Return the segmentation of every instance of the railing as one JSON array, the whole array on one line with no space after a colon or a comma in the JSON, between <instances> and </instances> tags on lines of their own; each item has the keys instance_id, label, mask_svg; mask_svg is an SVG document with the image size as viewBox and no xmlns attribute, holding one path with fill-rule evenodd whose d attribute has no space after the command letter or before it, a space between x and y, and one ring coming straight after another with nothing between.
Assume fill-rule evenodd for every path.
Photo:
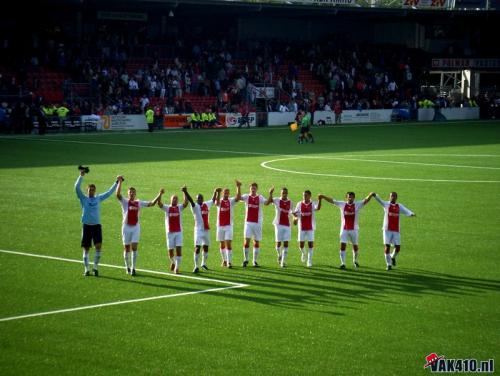
<instances>
[{"instance_id":1,"label":"railing","mask_svg":"<svg viewBox=\"0 0 500 376\"><path fill-rule=\"evenodd\" d=\"M6 103L23 101L27 103L28 103L32 101L33 97L30 92L21 90L16 94L0 94L0 103L3 102L8 102Z\"/></svg>"}]
</instances>

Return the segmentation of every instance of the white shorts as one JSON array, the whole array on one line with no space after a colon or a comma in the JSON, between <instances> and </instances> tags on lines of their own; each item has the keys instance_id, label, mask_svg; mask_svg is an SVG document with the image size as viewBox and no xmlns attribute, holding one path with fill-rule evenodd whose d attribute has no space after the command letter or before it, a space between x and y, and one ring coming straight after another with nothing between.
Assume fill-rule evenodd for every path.
<instances>
[{"instance_id":1,"label":"white shorts","mask_svg":"<svg viewBox=\"0 0 500 376\"><path fill-rule=\"evenodd\" d=\"M209 246L210 244L210 231L208 230L200 230L195 228L194 233L194 245L197 246L204 245Z\"/></svg>"},{"instance_id":2,"label":"white shorts","mask_svg":"<svg viewBox=\"0 0 500 376\"><path fill-rule=\"evenodd\" d=\"M390 244L396 245L400 245L400 234L399 232L384 230L383 233L383 238L384 244L385 244L392 245Z\"/></svg>"},{"instance_id":3,"label":"white shorts","mask_svg":"<svg viewBox=\"0 0 500 376\"><path fill-rule=\"evenodd\" d=\"M256 241L260 241L262 238L262 224L251 222L245 222L244 233L244 237L247 238L252 238Z\"/></svg>"},{"instance_id":4,"label":"white shorts","mask_svg":"<svg viewBox=\"0 0 500 376\"><path fill-rule=\"evenodd\" d=\"M227 226L225 226L217 227L217 232L216 239L217 241L221 241L232 240L233 238L233 226L229 225Z\"/></svg>"},{"instance_id":5,"label":"white shorts","mask_svg":"<svg viewBox=\"0 0 500 376\"><path fill-rule=\"evenodd\" d=\"M276 242L289 241L291 238L291 226L275 225L275 240Z\"/></svg>"},{"instance_id":6,"label":"white shorts","mask_svg":"<svg viewBox=\"0 0 500 376\"><path fill-rule=\"evenodd\" d=\"M343 229L340 234L340 242L346 244L350 243L354 245L358 245L358 230L345 230Z\"/></svg>"},{"instance_id":7,"label":"white shorts","mask_svg":"<svg viewBox=\"0 0 500 376\"><path fill-rule=\"evenodd\" d=\"M310 242L314 241L314 230L309 230L305 231L299 231L298 234L298 239L300 242L305 241L310 241Z\"/></svg>"},{"instance_id":8,"label":"white shorts","mask_svg":"<svg viewBox=\"0 0 500 376\"><path fill-rule=\"evenodd\" d=\"M124 245L129 245L132 243L138 243L140 238L140 225L138 224L134 226L126 225L126 224L122 226L122 240Z\"/></svg>"},{"instance_id":9,"label":"white shorts","mask_svg":"<svg viewBox=\"0 0 500 376\"><path fill-rule=\"evenodd\" d=\"M183 236L182 231L180 232L167 233L167 248L170 249L174 249L177 247L182 247L183 243Z\"/></svg>"}]
</instances>

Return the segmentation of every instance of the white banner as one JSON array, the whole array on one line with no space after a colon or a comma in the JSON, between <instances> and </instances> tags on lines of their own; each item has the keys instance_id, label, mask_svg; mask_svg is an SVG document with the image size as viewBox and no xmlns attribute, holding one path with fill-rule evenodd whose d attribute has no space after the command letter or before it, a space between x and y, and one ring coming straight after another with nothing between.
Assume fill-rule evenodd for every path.
<instances>
[{"instance_id":1,"label":"white banner","mask_svg":"<svg viewBox=\"0 0 500 376\"><path fill-rule=\"evenodd\" d=\"M392 109L382 109L378 110L364 110L360 111L354 110L347 110L342 112L341 119L341 123L369 123L390 122L393 111ZM316 111L314 114L314 124L318 124L319 121L323 121L327 124L334 124L335 115L333 111Z\"/></svg>"},{"instance_id":2,"label":"white banner","mask_svg":"<svg viewBox=\"0 0 500 376\"><path fill-rule=\"evenodd\" d=\"M418 115L417 120L420 121L432 121L434 118L435 112L433 108L419 108L418 111Z\"/></svg>"},{"instance_id":3,"label":"white banner","mask_svg":"<svg viewBox=\"0 0 500 376\"><path fill-rule=\"evenodd\" d=\"M144 130L148 129L146 121L145 115L102 115L103 123L102 130L108 130Z\"/></svg>"},{"instance_id":4,"label":"white banner","mask_svg":"<svg viewBox=\"0 0 500 376\"><path fill-rule=\"evenodd\" d=\"M468 107L464 108L443 108L436 111L435 109L431 108L422 108L418 109L418 121L428 121L463 120L472 120L479 119L480 114L478 107Z\"/></svg>"},{"instance_id":5,"label":"white banner","mask_svg":"<svg viewBox=\"0 0 500 376\"><path fill-rule=\"evenodd\" d=\"M241 113L226 113L225 116L225 125L228 127L237 127L241 125L243 120L242 117ZM248 115L248 122L252 128L256 126L256 113L251 111ZM247 127L247 124L242 125Z\"/></svg>"},{"instance_id":6,"label":"white banner","mask_svg":"<svg viewBox=\"0 0 500 376\"><path fill-rule=\"evenodd\" d=\"M295 121L296 113L294 112L269 112L268 115L268 126L286 125L290 122L294 122Z\"/></svg>"},{"instance_id":7,"label":"white banner","mask_svg":"<svg viewBox=\"0 0 500 376\"><path fill-rule=\"evenodd\" d=\"M94 115L85 115L81 116L81 122L83 126L87 125L88 126L94 127L98 130L102 130L102 126L104 121L101 117L101 116L93 114Z\"/></svg>"},{"instance_id":8,"label":"white banner","mask_svg":"<svg viewBox=\"0 0 500 376\"><path fill-rule=\"evenodd\" d=\"M252 87L253 95L256 98L261 98L265 99L274 98L275 96L275 88L273 87L258 87L254 86Z\"/></svg>"},{"instance_id":9,"label":"white banner","mask_svg":"<svg viewBox=\"0 0 500 376\"><path fill-rule=\"evenodd\" d=\"M94 124L98 130L112 131L135 130L144 130L148 129L145 116L143 115L104 115L100 116L96 115L92 115L88 116L81 116L82 124L89 123Z\"/></svg>"},{"instance_id":10,"label":"white banner","mask_svg":"<svg viewBox=\"0 0 500 376\"><path fill-rule=\"evenodd\" d=\"M487 68L500 68L500 59L480 59L458 58L437 58L432 60L432 68Z\"/></svg>"}]
</instances>

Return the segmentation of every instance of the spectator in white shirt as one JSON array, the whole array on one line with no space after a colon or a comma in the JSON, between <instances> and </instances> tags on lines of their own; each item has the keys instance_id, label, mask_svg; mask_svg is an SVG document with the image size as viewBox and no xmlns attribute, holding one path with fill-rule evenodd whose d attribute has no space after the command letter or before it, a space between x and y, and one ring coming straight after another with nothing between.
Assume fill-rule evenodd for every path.
<instances>
[{"instance_id":1,"label":"spectator in white shirt","mask_svg":"<svg viewBox=\"0 0 500 376\"><path fill-rule=\"evenodd\" d=\"M141 106L142 111L144 112L145 107L149 104L150 101L149 100L144 94L140 100Z\"/></svg>"}]
</instances>

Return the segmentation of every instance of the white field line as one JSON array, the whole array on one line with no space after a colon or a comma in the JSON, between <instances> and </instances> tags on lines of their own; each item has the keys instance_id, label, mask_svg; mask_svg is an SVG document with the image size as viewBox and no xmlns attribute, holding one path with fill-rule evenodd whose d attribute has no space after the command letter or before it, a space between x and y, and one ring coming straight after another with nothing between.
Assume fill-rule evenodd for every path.
<instances>
[{"instance_id":1,"label":"white field line","mask_svg":"<svg viewBox=\"0 0 500 376\"><path fill-rule=\"evenodd\" d=\"M278 126L256 127L239 129L235 127L209 130L202 130L204 136L212 134L219 134L219 131L240 132L247 132L272 131L285 130L289 131L289 127L286 125L276 125ZM314 128L315 131L332 130L339 128L385 127L395 127L394 123L376 123L364 124L360 123L358 124L344 124L332 126L319 126ZM418 122L414 121L405 123L397 124L400 126L419 126L426 125L430 126L443 125L452 125L455 123L460 123L463 121L457 120L458 121L434 122ZM87 132L85 133L48 133L42 136L45 138L56 137L67 137L94 136L99 133ZM183 133L192 133L195 131L191 129L163 129L153 133L161 135ZM100 134L115 134L119 135L128 134L151 134L148 130L142 131L116 131ZM487 123L492 122L489 120L477 120L466 123L469 125ZM0 139L15 139L20 137L12 137L8 135L2 135ZM27 136L22 139L29 139L29 137L37 138L41 137L39 135Z\"/></svg>"},{"instance_id":2,"label":"white field line","mask_svg":"<svg viewBox=\"0 0 500 376\"><path fill-rule=\"evenodd\" d=\"M145 273L163 275L174 278L178 278L195 280L213 282L230 285L234 286L247 287L248 285L223 280L207 278L191 276L187 275L179 274L175 274L159 271L144 269L135 269ZM60 257L37 254L15 251L6 250L0 249L0 253L12 254L17 255L40 258L68 262L83 264L82 260L64 258ZM99 263L99 266L107 267L111 268L124 269L124 266L113 265L109 264Z\"/></svg>"},{"instance_id":3,"label":"white field line","mask_svg":"<svg viewBox=\"0 0 500 376\"><path fill-rule=\"evenodd\" d=\"M397 161L381 160L368 159L354 158L342 157L344 156L337 157L331 156L321 157L317 156L318 159L341 160L350 161L358 161L374 163L398 164L407 165L416 165L438 167L443 167L462 168L481 169L496 170L500 170L500 167L477 166L465 165L443 164L434 163L412 162Z\"/></svg>"},{"instance_id":4,"label":"white field line","mask_svg":"<svg viewBox=\"0 0 500 376\"><path fill-rule=\"evenodd\" d=\"M12 137L11 139L21 140L26 141L39 141L67 143L94 145L110 146L119 147L151 149L169 150L186 151L203 152L224 153L231 154L265 156L274 155L279 156L283 156L282 154L278 154L259 152L233 151L229 150L213 149L189 148L174 147L164 146L146 145L132 144L118 143L114 143L91 141L64 140L60 139L46 139L24 138L16 138Z\"/></svg>"},{"instance_id":5,"label":"white field line","mask_svg":"<svg viewBox=\"0 0 500 376\"><path fill-rule=\"evenodd\" d=\"M477 169L483 169L500 170L500 167L491 167L463 165L444 164L415 162L393 161L382 160L360 159L364 157L393 156L444 156L479 157L500 157L500 155L468 155L446 154L382 154L380 155L374 154L368 155L355 155L353 159L351 155L341 156L310 156L304 155L299 158L316 159L325 159L368 162L375 163L400 164L405 165L418 165L438 167L466 168ZM12 139L34 141L43 141L67 143L84 144L121 147L129 147L149 149L175 150L180 151L188 151L208 153L221 153L243 155L268 156L274 156L291 158L295 158L296 155L283 154L259 152L239 151L216 149L186 148L163 146L145 145L88 141L67 140L55 139L15 138L13 136Z\"/></svg>"},{"instance_id":6,"label":"white field line","mask_svg":"<svg viewBox=\"0 0 500 376\"><path fill-rule=\"evenodd\" d=\"M463 183L500 183L500 181L494 180L489 181L475 180L464 180L442 179L431 179L409 178L380 177L369 176L347 175L338 174L316 173L283 169L278 168L269 166L270 163L281 161L297 159L302 159L302 157L292 157L290 158L283 158L266 161L261 163L261 167L272 170L282 172L295 174L316 176L335 177L352 178L357 179L380 180L405 181L434 182L440 182Z\"/></svg>"},{"instance_id":7,"label":"white field line","mask_svg":"<svg viewBox=\"0 0 500 376\"><path fill-rule=\"evenodd\" d=\"M172 294L162 295L150 297L126 300L122 300L118 301L100 304L76 307L72 308L50 311L28 314L23 315L0 318L0 322L10 321L34 317L44 316L92 309L100 308L110 306L120 305L140 302L164 299L205 293L225 290L239 288L244 287L244 285L239 285L237 286L229 286L196 291Z\"/></svg>"},{"instance_id":8,"label":"white field line","mask_svg":"<svg viewBox=\"0 0 500 376\"><path fill-rule=\"evenodd\" d=\"M420 156L427 157L459 157L463 158L474 157L500 157L500 154L447 154L425 153L407 153L399 154L395 153L393 154L360 154L356 155L356 154L343 155L342 157L397 157L395 156L402 157L422 157Z\"/></svg>"},{"instance_id":9,"label":"white field line","mask_svg":"<svg viewBox=\"0 0 500 376\"><path fill-rule=\"evenodd\" d=\"M187 292L172 294L160 295L151 297L123 300L99 304L83 306L57 310L34 313L15 316L0 318L0 322L10 321L34 317L44 316L86 310L118 305L171 298L205 293L247 287L249 285L227 281L207 278L179 275L171 274L159 271L143 269L137 269L137 270L145 273L166 275L170 277L184 278L188 279L215 282L230 285L230 286ZM9 254L40 258L75 263L82 263L80 260L70 259L52 256L5 250L0 250L0 253L4 253ZM123 269L123 266L112 265L108 264L100 264L100 266L106 267Z\"/></svg>"}]
</instances>

